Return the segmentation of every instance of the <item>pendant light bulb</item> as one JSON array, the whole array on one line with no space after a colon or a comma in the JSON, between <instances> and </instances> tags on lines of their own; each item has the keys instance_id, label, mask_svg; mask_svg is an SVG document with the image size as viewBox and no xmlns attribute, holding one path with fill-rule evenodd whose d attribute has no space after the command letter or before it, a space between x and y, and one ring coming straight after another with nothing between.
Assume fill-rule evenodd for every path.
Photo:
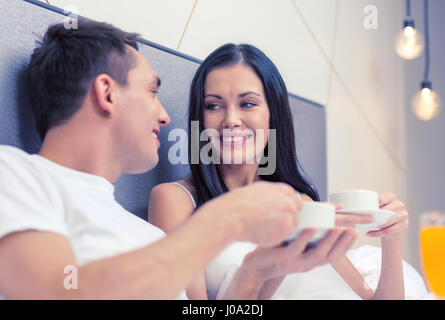
<instances>
[{"instance_id":1,"label":"pendant light bulb","mask_svg":"<svg viewBox=\"0 0 445 320\"><path fill-rule=\"evenodd\" d=\"M415 114L418 118L422 120L427 121L432 119L438 115L440 111L440 105L441 103L439 95L433 91L430 82L424 81L421 86L421 90L416 94L413 100L413 110Z\"/></svg>"},{"instance_id":2,"label":"pendant light bulb","mask_svg":"<svg viewBox=\"0 0 445 320\"><path fill-rule=\"evenodd\" d=\"M404 22L404 26L402 30L398 34L395 41L395 48L398 55L405 59L409 60L414 59L420 56L423 51L424 45L424 39L422 35L414 26L414 21L411 19L406 19Z\"/></svg>"}]
</instances>

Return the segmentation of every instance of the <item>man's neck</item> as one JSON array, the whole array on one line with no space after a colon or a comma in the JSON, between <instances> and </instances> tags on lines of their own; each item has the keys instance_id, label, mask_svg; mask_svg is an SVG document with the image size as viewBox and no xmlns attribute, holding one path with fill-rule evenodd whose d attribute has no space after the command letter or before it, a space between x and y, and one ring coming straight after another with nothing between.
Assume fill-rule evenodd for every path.
<instances>
[{"instance_id":1,"label":"man's neck","mask_svg":"<svg viewBox=\"0 0 445 320\"><path fill-rule=\"evenodd\" d=\"M39 155L58 164L74 170L96 175L103 177L112 183L122 174L117 162L109 161L114 157L110 157L110 153L104 145L100 143L100 137L93 137L92 132L85 131L81 133L77 132L70 132L70 128L64 128L58 127L50 130L46 135L39 153Z\"/></svg>"}]
</instances>

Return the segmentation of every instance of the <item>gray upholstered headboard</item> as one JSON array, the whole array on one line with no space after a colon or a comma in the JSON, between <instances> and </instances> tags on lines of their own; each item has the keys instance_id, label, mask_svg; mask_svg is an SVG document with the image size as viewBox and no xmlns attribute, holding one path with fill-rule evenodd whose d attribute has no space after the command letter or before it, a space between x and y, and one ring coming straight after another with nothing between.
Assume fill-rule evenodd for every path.
<instances>
[{"instance_id":1,"label":"gray upholstered headboard","mask_svg":"<svg viewBox=\"0 0 445 320\"><path fill-rule=\"evenodd\" d=\"M0 55L0 144L14 145L30 153L38 152L40 145L28 99L23 89L23 74L36 41L46 30L50 24L63 22L65 17L62 10L35 0L18 1L0 0L2 11L0 19L0 34L1 38ZM176 142L167 140L169 131L175 128L187 129L187 109L189 84L200 61L179 53L144 40L140 44L140 51L148 60L162 80L162 87L158 95L172 120L171 124L161 131L160 139L162 146L160 150L160 162L155 169L145 174L137 175L123 175L116 183L116 199L130 211L143 218L147 219L147 204L151 188L159 183L175 180L187 175L189 169L186 164L173 165L168 162L167 154L170 146ZM323 106L293 95L289 95L295 125L297 150L303 169L318 191L322 200L326 200L326 142L325 111Z\"/></svg>"}]
</instances>

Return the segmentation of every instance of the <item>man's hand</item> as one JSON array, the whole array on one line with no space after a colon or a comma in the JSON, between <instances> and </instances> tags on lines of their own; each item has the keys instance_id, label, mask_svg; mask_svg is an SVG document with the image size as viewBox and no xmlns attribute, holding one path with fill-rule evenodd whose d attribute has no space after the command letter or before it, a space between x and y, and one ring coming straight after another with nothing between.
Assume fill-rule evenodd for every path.
<instances>
[{"instance_id":1,"label":"man's hand","mask_svg":"<svg viewBox=\"0 0 445 320\"><path fill-rule=\"evenodd\" d=\"M371 215L355 214L349 214L351 213L346 214L336 213L335 222L336 226L339 227L345 227L354 226L357 224L366 224L375 222L375 218ZM338 203L326 202L335 206L337 211L344 207L343 204Z\"/></svg>"},{"instance_id":2,"label":"man's hand","mask_svg":"<svg viewBox=\"0 0 445 320\"><path fill-rule=\"evenodd\" d=\"M258 269L259 267L263 276L267 279L286 275L291 273L308 271L317 266L337 261L340 257L344 256L346 252L352 245L357 235L354 228L345 229L337 228L332 229L324 239L319 242L316 246L308 246L310 240L317 230L314 228L308 228L301 233L298 238L288 245L272 248L258 248L245 257L246 262Z\"/></svg>"},{"instance_id":3,"label":"man's hand","mask_svg":"<svg viewBox=\"0 0 445 320\"><path fill-rule=\"evenodd\" d=\"M280 244L294 229L298 222L298 214L302 205L302 201L299 194L290 186L283 183L261 182L257 182L248 186L236 189L221 196L209 202L203 206L201 210L205 207L210 211L215 211L233 220L233 226L237 232L237 240L254 242L261 246L268 247L274 246Z\"/></svg>"},{"instance_id":4,"label":"man's hand","mask_svg":"<svg viewBox=\"0 0 445 320\"><path fill-rule=\"evenodd\" d=\"M326 237L315 246L308 247L309 241L316 232L316 228L308 228L301 233L293 242L286 246L282 246L271 248L259 247L244 257L243 263L237 271L223 299L269 299L273 295L280 284L288 274L308 271L315 267L328 263L334 262L341 258L352 245L357 236L353 228L344 229L338 228L332 229Z\"/></svg>"}]
</instances>

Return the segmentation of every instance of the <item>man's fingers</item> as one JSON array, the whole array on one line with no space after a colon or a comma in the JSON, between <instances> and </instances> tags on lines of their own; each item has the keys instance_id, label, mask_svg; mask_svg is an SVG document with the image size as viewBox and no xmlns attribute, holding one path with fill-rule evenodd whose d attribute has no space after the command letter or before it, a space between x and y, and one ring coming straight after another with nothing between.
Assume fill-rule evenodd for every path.
<instances>
[{"instance_id":1,"label":"man's fingers","mask_svg":"<svg viewBox=\"0 0 445 320\"><path fill-rule=\"evenodd\" d=\"M342 230L339 228L335 228L330 230L327 236L317 244L317 246L308 250L306 254L308 259L310 259L314 265L318 265L324 263L326 258L332 247L342 233Z\"/></svg>"},{"instance_id":2,"label":"man's fingers","mask_svg":"<svg viewBox=\"0 0 445 320\"><path fill-rule=\"evenodd\" d=\"M293 252L294 253L299 254L303 252L307 246L309 242L313 236L317 231L317 229L315 228L308 228L303 230L300 234L287 248L289 250Z\"/></svg>"},{"instance_id":3,"label":"man's fingers","mask_svg":"<svg viewBox=\"0 0 445 320\"><path fill-rule=\"evenodd\" d=\"M335 207L336 210L339 210L345 207L344 206L342 203L336 203L328 201L327 201L323 203L329 204Z\"/></svg>"},{"instance_id":4,"label":"man's fingers","mask_svg":"<svg viewBox=\"0 0 445 320\"><path fill-rule=\"evenodd\" d=\"M337 227L346 226L346 227L355 225L356 224L366 224L370 223L375 222L375 218L371 215L348 214L343 214L337 213L336 216L336 225Z\"/></svg>"}]
</instances>

